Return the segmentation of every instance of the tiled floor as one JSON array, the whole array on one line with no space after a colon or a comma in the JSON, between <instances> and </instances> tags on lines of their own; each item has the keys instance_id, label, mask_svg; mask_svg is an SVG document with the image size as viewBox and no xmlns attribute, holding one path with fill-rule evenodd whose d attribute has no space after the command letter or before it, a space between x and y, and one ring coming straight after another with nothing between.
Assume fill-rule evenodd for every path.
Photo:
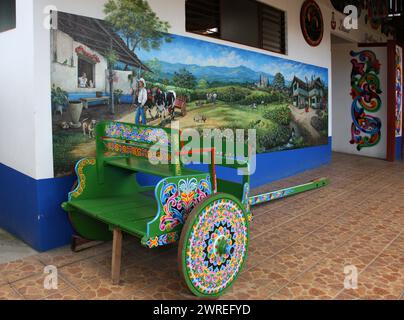
<instances>
[{"instance_id":1,"label":"tiled floor","mask_svg":"<svg viewBox=\"0 0 404 320\"><path fill-rule=\"evenodd\" d=\"M393 164L378 160L335 154L332 164L262 188L258 192L305 182L314 178L325 176L332 180L331 185L325 188L259 207L254 209L255 219L251 227L250 249L246 267L234 286L222 299L404 299L404 163ZM125 241L122 271L122 285L112 286L109 279L110 267L111 243L106 243L80 253L73 253L66 247L13 262L0 265L0 299L191 299L192 297L181 283L177 268L176 246L150 250L142 248L136 239L129 238ZM45 290L43 284L45 276L42 269L47 265L58 266L58 290ZM348 266L355 266L359 273L357 290L344 290L344 268Z\"/></svg>"},{"instance_id":2,"label":"tiled floor","mask_svg":"<svg viewBox=\"0 0 404 320\"><path fill-rule=\"evenodd\" d=\"M36 251L32 249L27 245L23 242L11 235L7 232L1 229L0 230L0 264L19 259L27 257L37 253Z\"/></svg>"}]
</instances>

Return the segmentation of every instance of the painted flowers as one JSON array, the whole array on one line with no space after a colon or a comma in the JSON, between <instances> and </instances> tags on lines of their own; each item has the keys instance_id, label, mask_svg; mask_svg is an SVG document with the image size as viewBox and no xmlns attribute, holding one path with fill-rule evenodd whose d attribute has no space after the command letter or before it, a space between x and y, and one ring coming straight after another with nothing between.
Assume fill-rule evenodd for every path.
<instances>
[{"instance_id":1,"label":"painted flowers","mask_svg":"<svg viewBox=\"0 0 404 320\"><path fill-rule=\"evenodd\" d=\"M80 46L76 48L75 51L78 55L80 55L84 56L89 59L95 63L99 63L100 62L100 58L95 54L93 54L85 50L86 49L82 46Z\"/></svg>"}]
</instances>

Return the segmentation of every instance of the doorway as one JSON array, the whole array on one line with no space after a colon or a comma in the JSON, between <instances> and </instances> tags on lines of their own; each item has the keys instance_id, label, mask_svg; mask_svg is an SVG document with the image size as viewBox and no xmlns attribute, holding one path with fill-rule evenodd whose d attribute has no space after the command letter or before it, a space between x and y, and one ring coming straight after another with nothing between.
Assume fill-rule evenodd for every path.
<instances>
[{"instance_id":1,"label":"doorway","mask_svg":"<svg viewBox=\"0 0 404 320\"><path fill-rule=\"evenodd\" d=\"M332 35L331 41L332 55L332 121L333 151L383 159L387 159L387 108L388 104L387 95L388 60L386 47L376 45L367 47L336 35Z\"/></svg>"}]
</instances>

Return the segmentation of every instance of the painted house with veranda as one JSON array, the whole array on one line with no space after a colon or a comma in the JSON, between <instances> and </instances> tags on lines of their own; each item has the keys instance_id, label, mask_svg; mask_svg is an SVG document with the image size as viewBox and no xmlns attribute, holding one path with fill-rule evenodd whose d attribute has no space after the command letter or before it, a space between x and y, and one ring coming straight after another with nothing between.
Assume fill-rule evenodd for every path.
<instances>
[{"instance_id":1,"label":"painted house with veranda","mask_svg":"<svg viewBox=\"0 0 404 320\"><path fill-rule=\"evenodd\" d=\"M53 12L52 17L56 22L51 32L51 63L52 85L58 87L67 92L69 101L90 98L90 105L106 104L107 100L96 100L95 97L108 96L110 88L109 80L108 55L110 51L115 51L117 62L125 66L127 70L113 70L113 90L119 90L124 95L130 95L136 84L128 80L133 73L132 70L147 70L147 68L114 30L102 20L89 18L84 16L71 15L63 12Z\"/></svg>"}]
</instances>

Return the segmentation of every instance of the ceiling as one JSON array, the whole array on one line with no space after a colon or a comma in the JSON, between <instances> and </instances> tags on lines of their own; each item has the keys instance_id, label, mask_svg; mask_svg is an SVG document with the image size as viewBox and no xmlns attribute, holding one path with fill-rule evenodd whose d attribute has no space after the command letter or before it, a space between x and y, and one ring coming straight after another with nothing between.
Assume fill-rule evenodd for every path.
<instances>
[{"instance_id":1,"label":"ceiling","mask_svg":"<svg viewBox=\"0 0 404 320\"><path fill-rule=\"evenodd\" d=\"M348 5L355 5L360 8L363 8L367 6L371 6L372 8L376 8L376 11L380 12L384 12L381 17L385 24L394 28L396 37L398 41L404 44L404 0L331 0L331 2L337 11L343 12L343 9ZM395 15L389 18L389 14L393 14Z\"/></svg>"},{"instance_id":2,"label":"ceiling","mask_svg":"<svg viewBox=\"0 0 404 320\"><path fill-rule=\"evenodd\" d=\"M402 44L404 44L404 16L400 16L402 17L397 17L392 20L392 22L391 22L394 27L396 31L396 36L398 41Z\"/></svg>"}]
</instances>

